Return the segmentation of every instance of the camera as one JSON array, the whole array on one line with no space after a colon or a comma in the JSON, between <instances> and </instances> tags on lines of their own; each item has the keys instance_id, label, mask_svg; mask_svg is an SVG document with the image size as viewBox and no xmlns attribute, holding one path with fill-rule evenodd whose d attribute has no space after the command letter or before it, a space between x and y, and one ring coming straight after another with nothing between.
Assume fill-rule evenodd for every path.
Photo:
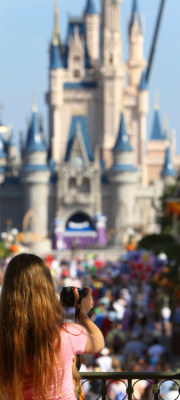
<instances>
[{"instance_id":1,"label":"camera","mask_svg":"<svg viewBox=\"0 0 180 400\"><path fill-rule=\"evenodd\" d=\"M63 287L61 292L60 295L60 303L65 307L73 307L74 305L75 299L74 294L73 287L69 286L70 287ZM79 288L77 288L79 295L79 304L84 296L85 298L87 294L88 293L88 289L84 288L83 289Z\"/></svg>"}]
</instances>

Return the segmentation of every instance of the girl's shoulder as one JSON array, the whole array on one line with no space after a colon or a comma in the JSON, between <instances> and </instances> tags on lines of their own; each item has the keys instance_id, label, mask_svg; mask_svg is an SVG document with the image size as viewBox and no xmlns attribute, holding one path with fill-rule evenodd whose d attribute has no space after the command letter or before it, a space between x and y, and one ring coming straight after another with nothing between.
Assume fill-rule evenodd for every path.
<instances>
[{"instance_id":1,"label":"girl's shoulder","mask_svg":"<svg viewBox=\"0 0 180 400\"><path fill-rule=\"evenodd\" d=\"M69 347L68 351L72 350L72 354L74 355L76 354L80 354L84 352L87 339L87 332L85 328L79 324L75 323L69 323L69 322L64 324L61 330L61 339L62 347L63 349L63 344L67 351L67 343L69 343Z\"/></svg>"},{"instance_id":2,"label":"girl's shoulder","mask_svg":"<svg viewBox=\"0 0 180 400\"><path fill-rule=\"evenodd\" d=\"M78 336L82 334L88 335L87 334L86 329L84 327L77 323L69 322L65 322L61 329L61 334L64 335L71 335Z\"/></svg>"}]
</instances>

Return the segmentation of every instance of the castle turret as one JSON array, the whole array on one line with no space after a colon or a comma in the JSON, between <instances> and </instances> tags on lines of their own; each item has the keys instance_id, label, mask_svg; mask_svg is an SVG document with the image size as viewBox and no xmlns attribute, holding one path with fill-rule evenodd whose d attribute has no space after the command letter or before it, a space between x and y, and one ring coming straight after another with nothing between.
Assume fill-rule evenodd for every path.
<instances>
[{"instance_id":1,"label":"castle turret","mask_svg":"<svg viewBox=\"0 0 180 400\"><path fill-rule=\"evenodd\" d=\"M99 16L96 9L95 5L94 0L87 0L84 16L85 16L86 37L87 43L87 49L92 65L99 59Z\"/></svg>"},{"instance_id":2,"label":"castle turret","mask_svg":"<svg viewBox=\"0 0 180 400\"><path fill-rule=\"evenodd\" d=\"M129 57L128 64L129 78L129 82L130 86L135 86L136 88L139 84L141 77L142 71L144 68L146 64L143 53L143 48L144 40L142 26L139 15L138 6L137 0L133 0L132 6L132 10L129 25Z\"/></svg>"},{"instance_id":3,"label":"castle turret","mask_svg":"<svg viewBox=\"0 0 180 400\"><path fill-rule=\"evenodd\" d=\"M157 103L156 102L154 109L153 123L152 126L151 135L150 139L152 140L159 141L165 140L165 135L164 135L162 130L160 118L159 111L159 107Z\"/></svg>"},{"instance_id":4,"label":"castle turret","mask_svg":"<svg viewBox=\"0 0 180 400\"><path fill-rule=\"evenodd\" d=\"M131 34L131 31L133 27L135 20L136 19L137 19L136 23L137 21L140 28L140 22L139 15L138 4L137 0L132 0L132 8L129 24L129 34Z\"/></svg>"},{"instance_id":5,"label":"castle turret","mask_svg":"<svg viewBox=\"0 0 180 400\"><path fill-rule=\"evenodd\" d=\"M60 54L60 36L59 29L58 14L58 10L57 1L55 2L54 17L54 24L53 39L51 44L50 53L50 69L57 69L62 67L62 64Z\"/></svg>"},{"instance_id":6,"label":"castle turret","mask_svg":"<svg viewBox=\"0 0 180 400\"><path fill-rule=\"evenodd\" d=\"M150 135L150 139L147 143L147 159L148 179L148 183L155 181L157 179L162 179L162 170L164 163L166 150L169 145L169 142L167 130L168 129L162 130L159 110L159 106L156 97L155 102L153 120L152 127Z\"/></svg>"},{"instance_id":7,"label":"castle turret","mask_svg":"<svg viewBox=\"0 0 180 400\"><path fill-rule=\"evenodd\" d=\"M63 92L63 64L61 59L60 48L59 36L58 13L57 2L55 3L54 20L54 29L52 42L50 48L50 61L49 84L49 92L46 98L49 105L49 120L50 142L50 151L51 155L58 164L60 160L61 148L60 144L61 132L61 116L62 112Z\"/></svg>"},{"instance_id":8,"label":"castle turret","mask_svg":"<svg viewBox=\"0 0 180 400\"><path fill-rule=\"evenodd\" d=\"M21 174L21 180L23 187L24 216L30 213L30 217L28 228L31 232L41 235L41 237L46 237L48 230L48 185L50 174L49 168L47 164L47 149L42 137L42 133L39 126L39 121L36 107L33 107L31 119L27 135L27 139L25 145L23 153L23 164Z\"/></svg>"},{"instance_id":9,"label":"castle turret","mask_svg":"<svg viewBox=\"0 0 180 400\"><path fill-rule=\"evenodd\" d=\"M120 23L120 5L123 0L102 0L102 9L101 32L101 58L102 64L106 66L110 65L119 66L122 62L122 41Z\"/></svg>"},{"instance_id":10,"label":"castle turret","mask_svg":"<svg viewBox=\"0 0 180 400\"><path fill-rule=\"evenodd\" d=\"M122 0L102 0L102 7L101 32L101 61L99 93L100 99L100 111L99 111L101 120L99 124L100 128L102 131L99 143L102 147L103 158L106 163L106 168L109 168L112 164L112 151L117 135L119 120L119 109L123 109L123 100L125 77L125 65L123 64L122 49L122 43L120 19L121 15L121 4Z\"/></svg>"},{"instance_id":11,"label":"castle turret","mask_svg":"<svg viewBox=\"0 0 180 400\"><path fill-rule=\"evenodd\" d=\"M108 173L109 181L112 186L112 190L113 206L111 209L109 219L113 222L114 238L115 242L118 243L123 240L122 231L125 235L129 227L133 228L132 222L134 219L134 213L135 197L137 181L138 177L137 173L137 169L133 163L133 150L129 140L129 137L127 132L123 113L121 113L120 125L117 140L113 149L113 153L114 161L113 165Z\"/></svg>"},{"instance_id":12,"label":"castle turret","mask_svg":"<svg viewBox=\"0 0 180 400\"><path fill-rule=\"evenodd\" d=\"M121 158L122 154L132 152L132 150L133 150L129 140L128 134L127 132L123 113L121 113L120 124L117 139L113 149L115 159L114 160L116 165L117 162L116 157L118 157L118 164L123 160L119 160L119 155Z\"/></svg>"},{"instance_id":13,"label":"castle turret","mask_svg":"<svg viewBox=\"0 0 180 400\"><path fill-rule=\"evenodd\" d=\"M72 18L69 22L68 31L68 44L67 65L70 79L75 80L83 79L85 75L85 70L86 68L90 68L90 59L88 54L87 47L85 31L84 21L80 20L78 23L76 19Z\"/></svg>"},{"instance_id":14,"label":"castle turret","mask_svg":"<svg viewBox=\"0 0 180 400\"><path fill-rule=\"evenodd\" d=\"M162 172L161 174L164 180L165 184L170 184L174 183L175 179L175 178L177 174L175 170L172 162L171 153L170 145L168 145L166 149L165 156L164 164L163 167Z\"/></svg>"},{"instance_id":15,"label":"castle turret","mask_svg":"<svg viewBox=\"0 0 180 400\"><path fill-rule=\"evenodd\" d=\"M33 106L32 113L31 121L29 126L26 143L25 144L24 152L28 155L28 159L32 157L32 153L42 152L41 157L41 159L43 154L43 161L44 159L44 154L46 151L46 146L42 138L42 135L40 127L39 122L37 111L37 108ZM39 162L39 160L37 157L37 161Z\"/></svg>"},{"instance_id":16,"label":"castle turret","mask_svg":"<svg viewBox=\"0 0 180 400\"><path fill-rule=\"evenodd\" d=\"M5 149L5 145L1 135L0 136L0 183L2 183L4 181L5 177L6 170L7 166L7 154Z\"/></svg>"},{"instance_id":17,"label":"castle turret","mask_svg":"<svg viewBox=\"0 0 180 400\"><path fill-rule=\"evenodd\" d=\"M7 145L8 161L10 163L12 163L15 159L17 155L16 146L16 144L13 131L11 128L10 134L9 141L8 139Z\"/></svg>"}]
</instances>

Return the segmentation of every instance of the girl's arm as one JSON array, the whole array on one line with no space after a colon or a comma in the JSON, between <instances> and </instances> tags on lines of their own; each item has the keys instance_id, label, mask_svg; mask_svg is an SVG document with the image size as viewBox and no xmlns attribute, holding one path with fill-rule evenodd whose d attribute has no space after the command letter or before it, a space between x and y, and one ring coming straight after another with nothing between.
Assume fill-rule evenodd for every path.
<instances>
[{"instance_id":1,"label":"girl's arm","mask_svg":"<svg viewBox=\"0 0 180 400\"><path fill-rule=\"evenodd\" d=\"M87 314L91 309L93 305L92 294L91 296L92 291L91 288L86 288L89 290L85 298L84 296L80 304L79 314L78 315L78 319L80 323L86 329L88 336L87 334L87 339L84 353L89 354L100 352L104 347L104 338L101 331L100 330L95 323L93 323ZM75 287L74 291L75 299L75 304L77 305L79 297L78 291Z\"/></svg>"}]
</instances>

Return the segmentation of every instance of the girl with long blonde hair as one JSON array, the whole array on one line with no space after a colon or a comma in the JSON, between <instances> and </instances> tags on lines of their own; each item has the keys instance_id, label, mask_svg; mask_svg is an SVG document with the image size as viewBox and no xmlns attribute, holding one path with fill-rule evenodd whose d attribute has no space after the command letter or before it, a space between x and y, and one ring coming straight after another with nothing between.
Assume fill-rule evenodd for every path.
<instances>
[{"instance_id":1,"label":"girl with long blonde hair","mask_svg":"<svg viewBox=\"0 0 180 400\"><path fill-rule=\"evenodd\" d=\"M0 400L15 400L72 400L76 399L73 384L72 364L75 354L99 352L104 346L104 340L101 332L95 324L89 319L87 315L92 306L91 289L88 288L88 295L82 299L79 311L78 323L65 323L63 315L63 310L57 298L50 271L41 258L33 254L19 254L10 261L6 270L3 283L0 301ZM76 305L78 302L78 292L75 288L74 293Z\"/></svg>"}]
</instances>

